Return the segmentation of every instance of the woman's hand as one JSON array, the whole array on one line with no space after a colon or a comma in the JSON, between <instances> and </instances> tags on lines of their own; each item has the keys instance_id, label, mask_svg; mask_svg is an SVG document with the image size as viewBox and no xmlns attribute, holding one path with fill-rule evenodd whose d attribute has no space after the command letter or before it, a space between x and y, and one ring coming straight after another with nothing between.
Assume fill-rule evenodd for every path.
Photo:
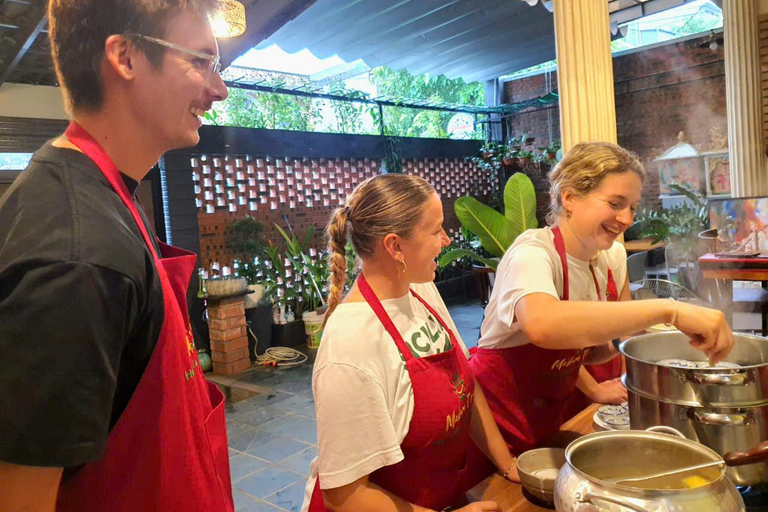
<instances>
[{"instance_id":1,"label":"woman's hand","mask_svg":"<svg viewBox=\"0 0 768 512\"><path fill-rule=\"evenodd\" d=\"M483 501L481 502L475 502L456 510L455 512L502 512L498 505L495 501Z\"/></svg>"},{"instance_id":2,"label":"woman's hand","mask_svg":"<svg viewBox=\"0 0 768 512\"><path fill-rule=\"evenodd\" d=\"M701 307L683 302L675 301L673 306L677 309L673 312L672 322L679 330L691 338L690 344L695 348L705 353L713 365L725 359L733 347L734 342L732 330L727 323L725 315L720 311L714 309Z\"/></svg>"},{"instance_id":3,"label":"woman's hand","mask_svg":"<svg viewBox=\"0 0 768 512\"><path fill-rule=\"evenodd\" d=\"M628 394L627 389L622 385L620 377L597 384L587 395L595 403L618 405L628 400Z\"/></svg>"}]
</instances>

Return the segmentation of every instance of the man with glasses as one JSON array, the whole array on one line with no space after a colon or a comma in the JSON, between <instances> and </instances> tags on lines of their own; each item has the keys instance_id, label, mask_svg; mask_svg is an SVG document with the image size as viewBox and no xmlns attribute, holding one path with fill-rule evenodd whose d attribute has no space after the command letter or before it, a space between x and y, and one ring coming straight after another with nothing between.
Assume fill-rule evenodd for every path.
<instances>
[{"instance_id":1,"label":"man with glasses","mask_svg":"<svg viewBox=\"0 0 768 512\"><path fill-rule=\"evenodd\" d=\"M219 52L208 17L217 7L216 0L49 0L48 20L53 60L72 122L66 132L40 149L0 203L0 350L9 361L0 383L0 511L201 511L226 512L233 510L222 394L202 377L186 315L185 293L196 256L158 242L135 195L139 183L167 150L197 145L202 115L228 94L219 74Z\"/></svg>"}]
</instances>

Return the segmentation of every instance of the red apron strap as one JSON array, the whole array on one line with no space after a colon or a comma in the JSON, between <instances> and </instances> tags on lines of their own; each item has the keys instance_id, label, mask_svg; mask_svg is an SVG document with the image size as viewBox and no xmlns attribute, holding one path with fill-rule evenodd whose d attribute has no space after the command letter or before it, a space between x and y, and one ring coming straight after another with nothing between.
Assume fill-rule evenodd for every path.
<instances>
[{"instance_id":1,"label":"red apron strap","mask_svg":"<svg viewBox=\"0 0 768 512\"><path fill-rule=\"evenodd\" d=\"M82 127L73 120L66 130L65 135L70 142L77 147L98 166L112 187L117 193L130 212L144 239L155 261L160 259L155 250L154 245L135 204L133 199L118 170L111 158L99 143Z\"/></svg>"},{"instance_id":2,"label":"red apron strap","mask_svg":"<svg viewBox=\"0 0 768 512\"><path fill-rule=\"evenodd\" d=\"M411 352L394 324L377 297L369 285L361 272L358 278L358 286L362 294L366 301L371 307L379 320L393 339L404 358L406 362L414 358Z\"/></svg>"},{"instance_id":3,"label":"red apron strap","mask_svg":"<svg viewBox=\"0 0 768 512\"><path fill-rule=\"evenodd\" d=\"M559 227L555 226L552 230L554 237L554 244L557 252L561 260L563 275L563 293L561 299L566 301L569 300L569 279L568 272L567 255L563 237Z\"/></svg>"},{"instance_id":4,"label":"red apron strap","mask_svg":"<svg viewBox=\"0 0 768 512\"><path fill-rule=\"evenodd\" d=\"M593 278L597 294L598 300L598 301L602 301L602 297L600 289L596 275L592 264L590 262L589 267L589 268Z\"/></svg>"},{"instance_id":5,"label":"red apron strap","mask_svg":"<svg viewBox=\"0 0 768 512\"><path fill-rule=\"evenodd\" d=\"M607 301L619 301L617 285L615 281L611 270L609 266L607 266L607 273L606 298ZM601 301L603 300L601 294L600 289L594 268L591 263L589 267L592 274L595 285L597 292L598 300Z\"/></svg>"},{"instance_id":6,"label":"red apron strap","mask_svg":"<svg viewBox=\"0 0 768 512\"><path fill-rule=\"evenodd\" d=\"M425 307L437 320L448 333L453 347L457 346L457 341L453 332L448 326L442 319L435 309L431 306L419 295L415 291L411 289L411 292Z\"/></svg>"},{"instance_id":7,"label":"red apron strap","mask_svg":"<svg viewBox=\"0 0 768 512\"><path fill-rule=\"evenodd\" d=\"M610 268L608 268L608 280L606 290L607 301L619 301L619 294L617 284L614 279L612 272Z\"/></svg>"}]
</instances>

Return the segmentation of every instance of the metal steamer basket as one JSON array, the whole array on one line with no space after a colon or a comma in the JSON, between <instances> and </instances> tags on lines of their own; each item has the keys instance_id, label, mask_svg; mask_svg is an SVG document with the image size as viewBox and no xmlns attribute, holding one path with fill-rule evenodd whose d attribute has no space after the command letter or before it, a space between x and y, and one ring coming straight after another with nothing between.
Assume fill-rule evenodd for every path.
<instances>
[{"instance_id":1,"label":"metal steamer basket","mask_svg":"<svg viewBox=\"0 0 768 512\"><path fill-rule=\"evenodd\" d=\"M673 359L704 362L705 355L690 346L688 338L677 330L638 336L622 343L619 349L627 358L627 372L623 380L628 390L631 429L641 430L656 425L667 425L680 431L689 439L699 442L724 456L727 452L746 451L768 438L768 338L734 333L735 345L726 362L738 364L739 368L685 368L665 365L658 362ZM736 485L751 485L768 482L768 463L759 463L727 468L727 474Z\"/></svg>"}]
</instances>

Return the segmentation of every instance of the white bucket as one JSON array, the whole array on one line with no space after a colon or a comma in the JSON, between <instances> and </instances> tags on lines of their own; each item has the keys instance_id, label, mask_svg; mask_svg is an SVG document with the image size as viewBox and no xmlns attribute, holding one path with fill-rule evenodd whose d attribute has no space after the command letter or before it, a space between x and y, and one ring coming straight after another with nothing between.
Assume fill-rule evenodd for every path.
<instances>
[{"instance_id":1,"label":"white bucket","mask_svg":"<svg viewBox=\"0 0 768 512\"><path fill-rule=\"evenodd\" d=\"M311 349L315 349L319 348L322 334L322 329L325 318L325 313L319 315L314 311L309 312L305 312L301 315L304 322L305 332L307 339L307 347Z\"/></svg>"}]
</instances>

